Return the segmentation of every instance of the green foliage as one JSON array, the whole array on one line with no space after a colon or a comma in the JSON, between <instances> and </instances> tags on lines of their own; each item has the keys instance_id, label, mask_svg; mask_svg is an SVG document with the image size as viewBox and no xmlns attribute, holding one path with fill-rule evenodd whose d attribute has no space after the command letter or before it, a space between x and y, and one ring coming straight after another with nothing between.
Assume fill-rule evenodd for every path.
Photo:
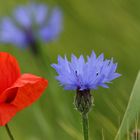
<instances>
[{"instance_id":1,"label":"green foliage","mask_svg":"<svg viewBox=\"0 0 140 140\"><path fill-rule=\"evenodd\" d=\"M135 121L140 111L140 71L138 75L132 91L128 104L126 111L123 118L122 122L115 138L115 140L121 140L127 132L129 128L132 124L133 122L134 124L134 119Z\"/></svg>"},{"instance_id":2,"label":"green foliage","mask_svg":"<svg viewBox=\"0 0 140 140\"><path fill-rule=\"evenodd\" d=\"M9 125L16 139L23 140L54 140L58 139L65 140L81 140L82 136L81 121L80 116L74 108L73 101L75 91L65 91L60 87L58 83L54 78L56 74L49 64L56 62L57 56L58 54L63 55L67 54L69 58L71 52L78 56L81 54L89 55L93 49L98 54L104 51L105 57L113 57L118 63L118 72L123 75L111 84L109 89L100 88L99 90L93 91L94 103L95 105L89 115L90 140L111 140L115 137L127 105L137 72L140 68L140 18L140 7L139 9L140 1L138 0L115 0L60 0L41 0L43 1L35 0L39 2L49 3L51 5L59 5L62 9L64 13L64 30L59 39L52 43L46 44L42 44L42 51L48 67L41 65L37 58L33 57L28 50L21 50L13 46L1 44L0 49L2 51L7 51L13 54L18 59L22 72L28 72L43 76L49 79L49 86L48 88L38 102L26 109L18 113L12 120ZM23 4L28 2L28 0L16 0L12 1L0 1L0 15L9 15L13 8L19 4ZM3 126L0 129L0 140L8 140L8 137ZM122 134L126 133L125 127L120 127L123 129ZM134 117L135 114L130 114ZM137 111L138 107L134 109ZM135 101L134 105L136 105Z\"/></svg>"}]
</instances>

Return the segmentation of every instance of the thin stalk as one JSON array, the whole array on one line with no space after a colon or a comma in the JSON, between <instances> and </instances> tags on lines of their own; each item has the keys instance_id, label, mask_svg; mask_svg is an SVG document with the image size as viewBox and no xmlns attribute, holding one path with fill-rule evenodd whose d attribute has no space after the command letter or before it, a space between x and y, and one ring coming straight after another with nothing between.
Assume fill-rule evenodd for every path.
<instances>
[{"instance_id":1,"label":"thin stalk","mask_svg":"<svg viewBox=\"0 0 140 140\"><path fill-rule=\"evenodd\" d=\"M51 63L49 57L45 55L43 51L42 52L41 44L38 42L34 42L34 44L30 44L30 45L29 49L32 55L36 61L36 64L40 71L41 69L42 73L46 75L46 72L48 74L49 72L49 75L53 73L50 71L49 71Z\"/></svg>"},{"instance_id":2,"label":"thin stalk","mask_svg":"<svg viewBox=\"0 0 140 140\"><path fill-rule=\"evenodd\" d=\"M88 115L86 114L82 114L82 118L83 130L84 140L89 140L88 131L89 127L88 126Z\"/></svg>"},{"instance_id":3,"label":"thin stalk","mask_svg":"<svg viewBox=\"0 0 140 140\"><path fill-rule=\"evenodd\" d=\"M14 138L9 128L8 124L6 124L5 127L10 139L10 140L14 140Z\"/></svg>"}]
</instances>

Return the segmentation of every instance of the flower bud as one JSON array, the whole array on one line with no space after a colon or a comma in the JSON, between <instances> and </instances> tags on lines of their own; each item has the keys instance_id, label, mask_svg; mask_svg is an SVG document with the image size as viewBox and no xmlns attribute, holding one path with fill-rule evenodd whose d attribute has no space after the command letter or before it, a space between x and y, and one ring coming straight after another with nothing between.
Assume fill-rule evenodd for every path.
<instances>
[{"instance_id":1,"label":"flower bud","mask_svg":"<svg viewBox=\"0 0 140 140\"><path fill-rule=\"evenodd\" d=\"M82 114L86 114L91 110L93 103L93 98L91 94L90 95L90 90L89 89L83 90L81 90L77 89L77 93L76 94L74 103L77 110Z\"/></svg>"}]
</instances>

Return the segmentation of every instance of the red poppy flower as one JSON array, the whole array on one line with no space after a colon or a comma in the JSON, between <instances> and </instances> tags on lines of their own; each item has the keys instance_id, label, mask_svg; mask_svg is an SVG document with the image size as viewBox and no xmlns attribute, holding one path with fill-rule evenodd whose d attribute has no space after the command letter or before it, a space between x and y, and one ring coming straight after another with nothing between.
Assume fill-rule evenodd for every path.
<instances>
[{"instance_id":1,"label":"red poppy flower","mask_svg":"<svg viewBox=\"0 0 140 140\"><path fill-rule=\"evenodd\" d=\"M38 99L41 95L43 91L44 91L48 84L47 80L44 79L40 77L30 74L20 74L20 69L17 62L15 58L9 54L5 52L0 52L0 126L2 126L4 125L11 120L12 117L15 116L16 113L21 110L28 106Z\"/></svg>"}]
</instances>

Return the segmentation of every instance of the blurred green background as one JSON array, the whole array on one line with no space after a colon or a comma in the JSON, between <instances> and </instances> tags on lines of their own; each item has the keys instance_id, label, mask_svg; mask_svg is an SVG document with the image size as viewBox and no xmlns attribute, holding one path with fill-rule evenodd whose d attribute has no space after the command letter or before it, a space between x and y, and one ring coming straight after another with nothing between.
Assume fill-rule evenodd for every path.
<instances>
[{"instance_id":1,"label":"blurred green background","mask_svg":"<svg viewBox=\"0 0 140 140\"><path fill-rule=\"evenodd\" d=\"M22 72L26 72L35 74L46 77L49 81L49 86L41 98L31 106L18 113L12 120L9 125L16 140L71 140L82 140L81 118L78 112L74 108L73 101L75 91L64 91L63 89L54 78L56 75L55 71L50 66L51 63L56 63L58 54L63 56L66 54L70 59L71 52L78 56L82 54L85 56L90 55L93 49L98 55L103 52L106 58L110 58L113 57L116 62L118 62L118 72L122 74L122 76L114 81L111 85L109 89L100 88L100 90L92 91L95 106L89 115L90 140L110 140L114 139L118 129L128 102L129 97L137 74L140 68L140 0L60 0L35 0L38 2L51 5L49 6L57 5L62 9L64 18L64 24L63 31L58 40L48 44L43 43L41 48L48 67L38 65L37 59L32 56L28 50L22 50L10 45L0 45L0 50L9 52L15 56L18 59ZM28 0L0 0L0 16L5 16L10 15L12 10L18 5L28 3ZM0 140L8 140L8 137L4 127L0 127ZM133 124L132 126L128 131L128 136L134 128Z\"/></svg>"}]
</instances>

